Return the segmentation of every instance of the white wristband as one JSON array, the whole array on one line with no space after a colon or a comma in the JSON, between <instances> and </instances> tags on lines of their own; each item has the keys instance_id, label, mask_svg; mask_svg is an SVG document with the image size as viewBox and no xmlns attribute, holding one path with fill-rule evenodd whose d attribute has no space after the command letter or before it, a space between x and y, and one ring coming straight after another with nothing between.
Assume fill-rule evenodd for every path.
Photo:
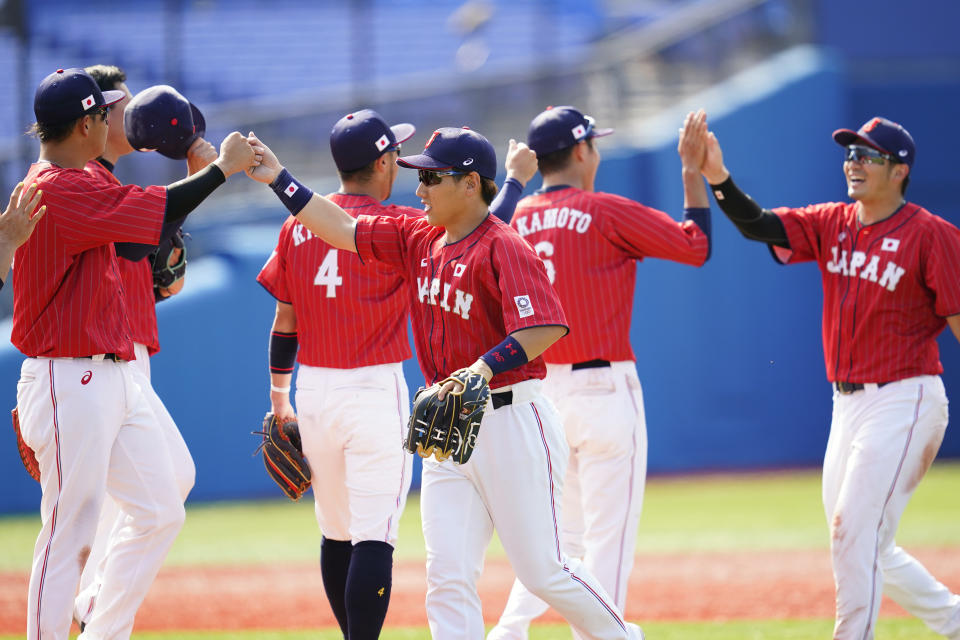
<instances>
[{"instance_id":1,"label":"white wristband","mask_svg":"<svg viewBox=\"0 0 960 640\"><path fill-rule=\"evenodd\" d=\"M271 387L270 387L272 392L283 393L289 393L292 387L288 386L284 387L279 387L272 384L271 383Z\"/></svg>"}]
</instances>

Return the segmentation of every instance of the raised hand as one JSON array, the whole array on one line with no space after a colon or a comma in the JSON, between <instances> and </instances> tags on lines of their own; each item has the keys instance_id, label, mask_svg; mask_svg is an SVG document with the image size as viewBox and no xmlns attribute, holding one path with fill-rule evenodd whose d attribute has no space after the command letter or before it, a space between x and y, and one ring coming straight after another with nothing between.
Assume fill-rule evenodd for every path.
<instances>
[{"instance_id":1,"label":"raised hand","mask_svg":"<svg viewBox=\"0 0 960 640\"><path fill-rule=\"evenodd\" d=\"M512 177L520 182L525 186L528 181L536 174L538 167L536 153L523 142L518 142L514 139L510 139L505 165L508 178Z\"/></svg>"},{"instance_id":2,"label":"raised hand","mask_svg":"<svg viewBox=\"0 0 960 640\"><path fill-rule=\"evenodd\" d=\"M703 109L688 113L685 119L683 127L679 131L678 153L681 159L683 169L691 171L700 172L706 158L707 127L706 122L706 115Z\"/></svg>"},{"instance_id":3,"label":"raised hand","mask_svg":"<svg viewBox=\"0 0 960 640\"><path fill-rule=\"evenodd\" d=\"M216 148L209 142L200 136L191 145L187 152L187 157L188 175L193 175L204 168L217 159L218 155Z\"/></svg>"},{"instance_id":4,"label":"raised hand","mask_svg":"<svg viewBox=\"0 0 960 640\"><path fill-rule=\"evenodd\" d=\"M268 184L272 183L283 169L283 168L273 151L257 138L252 130L248 135L247 139L255 151L259 159L259 163L247 167L246 172L249 177L259 182Z\"/></svg>"},{"instance_id":5,"label":"raised hand","mask_svg":"<svg viewBox=\"0 0 960 640\"><path fill-rule=\"evenodd\" d=\"M12 249L19 247L29 238L35 227L46 211L46 205L37 210L42 194L36 183L31 184L25 191L23 182L17 184L11 194L8 206L0 217L0 243L7 245Z\"/></svg>"}]
</instances>

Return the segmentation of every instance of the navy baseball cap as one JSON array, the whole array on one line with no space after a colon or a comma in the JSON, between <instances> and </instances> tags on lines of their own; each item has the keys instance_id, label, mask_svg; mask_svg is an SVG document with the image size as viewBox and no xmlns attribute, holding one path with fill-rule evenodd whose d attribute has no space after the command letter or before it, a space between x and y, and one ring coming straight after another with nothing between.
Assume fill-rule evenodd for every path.
<instances>
[{"instance_id":1,"label":"navy baseball cap","mask_svg":"<svg viewBox=\"0 0 960 640\"><path fill-rule=\"evenodd\" d=\"M81 68L57 69L46 77L37 88L34 101L34 110L38 125L53 125L65 123L81 118L89 109L99 106L109 106L118 102L125 97L125 92L116 90L101 91L95 80Z\"/></svg>"},{"instance_id":2,"label":"navy baseball cap","mask_svg":"<svg viewBox=\"0 0 960 640\"><path fill-rule=\"evenodd\" d=\"M445 127L435 130L426 145L422 154L398 158L397 164L406 168L433 170L456 170L469 173L475 171L483 178L495 179L497 171L496 153L491 143L482 135L468 128Z\"/></svg>"},{"instance_id":3,"label":"navy baseball cap","mask_svg":"<svg viewBox=\"0 0 960 640\"><path fill-rule=\"evenodd\" d=\"M537 155L541 156L567 148L587 139L609 135L615 131L611 128L597 129L593 118L583 114L572 106L564 106L554 107L550 106L534 118L529 126L528 135L528 145Z\"/></svg>"},{"instance_id":4,"label":"navy baseball cap","mask_svg":"<svg viewBox=\"0 0 960 640\"><path fill-rule=\"evenodd\" d=\"M133 148L139 151L148 151L155 150L166 157L179 160L187 158L187 152L196 139L205 135L205 119L199 110L174 88L167 85L155 85L140 92L130 100L124 111L124 128L127 139Z\"/></svg>"},{"instance_id":5,"label":"navy baseball cap","mask_svg":"<svg viewBox=\"0 0 960 640\"><path fill-rule=\"evenodd\" d=\"M915 155L915 144L911 135L902 125L882 117L875 117L862 125L857 132L847 129L838 129L833 134L833 139L842 146L848 146L854 144L862 144L892 156L900 162L912 167Z\"/></svg>"},{"instance_id":6,"label":"navy baseball cap","mask_svg":"<svg viewBox=\"0 0 960 640\"><path fill-rule=\"evenodd\" d=\"M412 124L405 123L389 126L378 113L369 108L345 115L334 126L330 135L331 151L337 168L341 171L352 171L365 167L385 153L413 136L416 130Z\"/></svg>"}]
</instances>

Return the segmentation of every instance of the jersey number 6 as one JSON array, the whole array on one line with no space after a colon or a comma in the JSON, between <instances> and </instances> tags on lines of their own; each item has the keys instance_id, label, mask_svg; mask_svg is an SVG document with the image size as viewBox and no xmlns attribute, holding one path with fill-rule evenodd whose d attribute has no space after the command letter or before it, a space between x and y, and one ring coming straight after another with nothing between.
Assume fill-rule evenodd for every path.
<instances>
[{"instance_id":1,"label":"jersey number 6","mask_svg":"<svg viewBox=\"0 0 960 640\"><path fill-rule=\"evenodd\" d=\"M338 275L338 249L330 249L327 253L320 265L314 280L314 286L327 286L326 297L331 298L336 297L336 287L343 283L343 278Z\"/></svg>"},{"instance_id":2,"label":"jersey number 6","mask_svg":"<svg viewBox=\"0 0 960 640\"><path fill-rule=\"evenodd\" d=\"M551 285L555 283L556 275L556 271L553 263L549 258L553 256L554 252L554 248L553 244L547 241L542 241L533 246L536 252L543 262Z\"/></svg>"}]
</instances>

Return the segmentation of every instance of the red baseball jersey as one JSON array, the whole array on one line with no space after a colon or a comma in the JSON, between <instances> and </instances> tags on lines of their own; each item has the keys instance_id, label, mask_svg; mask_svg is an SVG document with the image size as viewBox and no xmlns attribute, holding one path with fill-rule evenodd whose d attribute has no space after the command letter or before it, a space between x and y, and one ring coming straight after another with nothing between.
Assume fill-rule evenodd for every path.
<instances>
[{"instance_id":1,"label":"red baseball jersey","mask_svg":"<svg viewBox=\"0 0 960 640\"><path fill-rule=\"evenodd\" d=\"M708 238L693 221L677 222L665 213L614 194L590 192L571 187L546 189L518 202L511 224L530 244L541 258L563 305L572 331L549 348L543 356L547 362L557 364L573 363L596 359L619 361L635 359L629 338L637 261L646 257L659 258L699 266L706 261L709 245Z\"/></svg>"},{"instance_id":2,"label":"red baseball jersey","mask_svg":"<svg viewBox=\"0 0 960 640\"><path fill-rule=\"evenodd\" d=\"M785 264L816 260L821 271L824 296L822 330L827 377L831 381L860 382L889 382L913 376L942 373L936 337L946 325L945 317L960 313L960 229L915 204L907 203L888 219L864 227L857 218L858 203L824 203L797 209L779 208L774 210L784 223L791 250L776 249L777 258Z\"/></svg>"},{"instance_id":3,"label":"red baseball jersey","mask_svg":"<svg viewBox=\"0 0 960 640\"><path fill-rule=\"evenodd\" d=\"M468 366L514 331L534 326L559 325L566 327L566 320L559 300L550 284L543 263L516 232L494 216L488 214L481 224L466 237L455 243L444 244L444 228L431 225L425 218L373 216L359 216L356 232L358 255L365 261L377 260L403 269L407 276L412 296L411 313L418 359L425 379L432 383L459 369ZM496 388L533 378L543 378L547 369L541 356L521 366L495 376L489 386Z\"/></svg>"},{"instance_id":4,"label":"red baseball jersey","mask_svg":"<svg viewBox=\"0 0 960 640\"><path fill-rule=\"evenodd\" d=\"M311 233L291 215L283 224L276 247L256 279L275 299L294 305L297 320L299 349L297 359L302 364L343 369L404 361L411 356L407 335L409 295L404 288L405 272L385 264L363 264L354 252L336 249ZM420 210L392 205L386 206L370 196L335 193L327 197L351 215L367 214L391 218L423 215Z\"/></svg>"},{"instance_id":5,"label":"red baseball jersey","mask_svg":"<svg viewBox=\"0 0 960 640\"><path fill-rule=\"evenodd\" d=\"M48 210L30 238L15 254L13 327L10 341L27 356L74 357L113 352L127 360L134 359L133 345L113 242L158 243L166 204L166 188L161 186L141 187L108 184L82 170L63 168L44 162L32 165L24 180L25 184L38 183L43 193L41 201Z\"/></svg>"},{"instance_id":6,"label":"red baseball jersey","mask_svg":"<svg viewBox=\"0 0 960 640\"><path fill-rule=\"evenodd\" d=\"M122 284L132 340L146 346L150 355L160 351L156 311L156 302L153 290L153 279L152 268L148 259L133 261L118 256L117 261ZM89 161L85 168L87 172L111 184L120 185L119 181L111 171L97 161Z\"/></svg>"}]
</instances>

